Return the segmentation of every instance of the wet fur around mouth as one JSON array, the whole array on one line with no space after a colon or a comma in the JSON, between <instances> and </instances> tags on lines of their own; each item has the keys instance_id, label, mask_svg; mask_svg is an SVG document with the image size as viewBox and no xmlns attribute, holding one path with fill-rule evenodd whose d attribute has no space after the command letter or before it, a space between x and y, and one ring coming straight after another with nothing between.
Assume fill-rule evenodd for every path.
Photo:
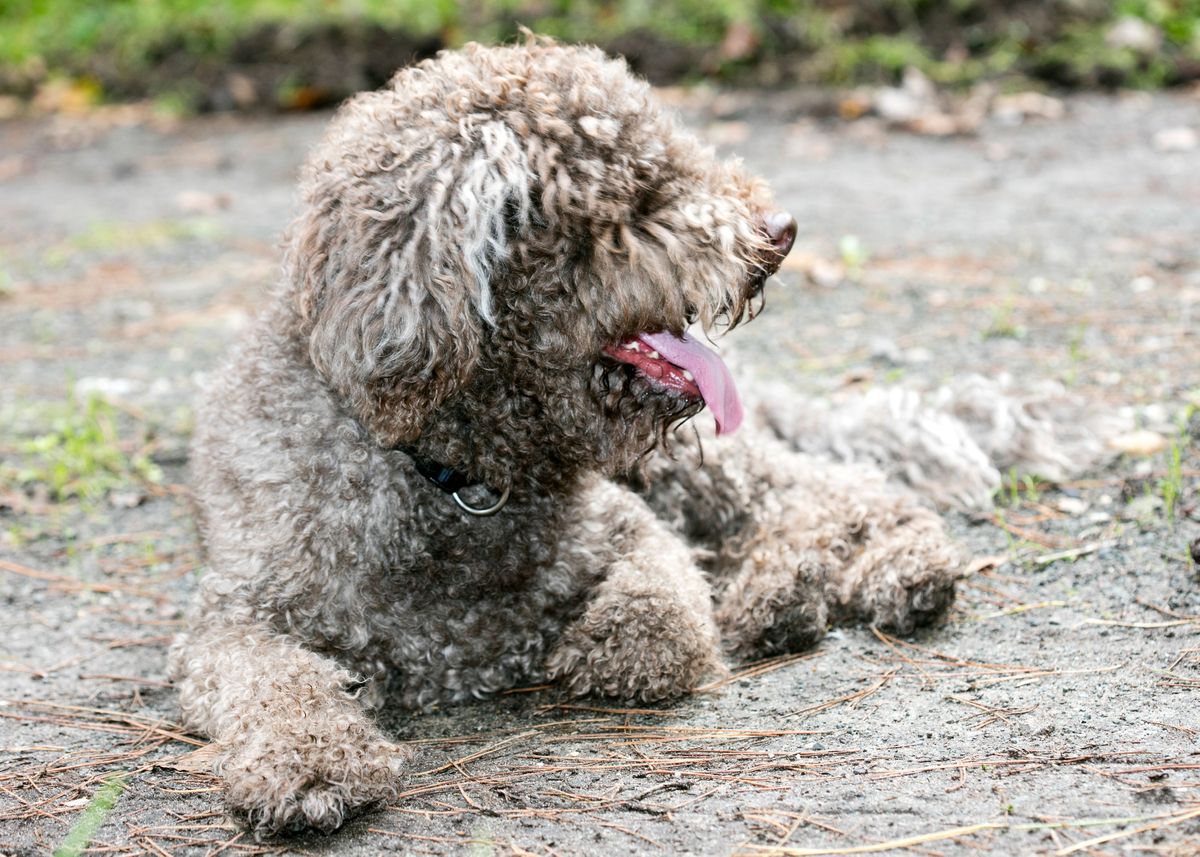
<instances>
[{"instance_id":1,"label":"wet fur around mouth","mask_svg":"<svg viewBox=\"0 0 1200 857\"><path fill-rule=\"evenodd\" d=\"M424 708L487 696L517 685L555 681L565 693L654 702L684 695L731 661L819 640L829 621L869 621L904 630L934 617L952 598L957 559L935 515L864 468L825 464L797 454L752 425L731 438L713 438L701 401L662 388L602 351L634 330L682 332L694 318L705 330L748 314L770 248L760 226L775 206L765 185L690 137L626 68L598 51L531 38L516 46L466 47L400 72L389 86L344 104L302 173L300 210L287 239L282 280L262 315L204 392L198 407L191 462L197 520L208 566L169 658L186 724L209 737L228 801L260 835L297 828L335 829L352 813L396 796L408 755L378 729L371 712L383 704ZM415 455L509 494L507 506L489 518L471 517L417 469Z\"/></svg>"}]
</instances>

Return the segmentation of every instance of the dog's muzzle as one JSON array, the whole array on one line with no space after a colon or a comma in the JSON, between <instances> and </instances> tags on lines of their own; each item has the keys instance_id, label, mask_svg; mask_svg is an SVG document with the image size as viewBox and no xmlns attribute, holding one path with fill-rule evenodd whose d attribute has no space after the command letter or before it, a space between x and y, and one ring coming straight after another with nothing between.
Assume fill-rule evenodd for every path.
<instances>
[{"instance_id":1,"label":"dog's muzzle","mask_svg":"<svg viewBox=\"0 0 1200 857\"><path fill-rule=\"evenodd\" d=\"M760 294L767 279L776 273L793 246L797 235L798 226L794 217L786 212L779 211L761 216L758 229L767 246L758 261L759 272L752 280L750 287L750 297L756 297Z\"/></svg>"}]
</instances>

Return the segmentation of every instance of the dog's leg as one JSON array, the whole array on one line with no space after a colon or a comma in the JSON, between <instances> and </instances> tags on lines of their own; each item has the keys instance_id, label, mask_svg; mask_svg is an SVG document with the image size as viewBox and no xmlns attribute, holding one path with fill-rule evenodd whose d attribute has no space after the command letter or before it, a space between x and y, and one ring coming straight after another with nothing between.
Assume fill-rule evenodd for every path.
<instances>
[{"instance_id":1,"label":"dog's leg","mask_svg":"<svg viewBox=\"0 0 1200 857\"><path fill-rule=\"evenodd\" d=\"M958 560L938 517L910 495L885 484L882 475L870 469L835 464L798 455L763 432L745 429L732 439L704 439L702 467L694 444L684 441L674 460L657 457L634 483L653 507L708 555L704 565L714 579L716 618L727 650L741 658L798 650L818 641L831 621L862 621L905 632L938 616L952 600Z\"/></svg>"},{"instance_id":2,"label":"dog's leg","mask_svg":"<svg viewBox=\"0 0 1200 857\"><path fill-rule=\"evenodd\" d=\"M199 622L197 630L172 646L171 660L186 724L214 739L216 772L225 779L228 802L246 814L258 834L308 826L328 831L338 827L352 809L394 796L407 751L387 741L372 723L356 697L363 683L347 670L291 640L254 624L205 627Z\"/></svg>"},{"instance_id":3,"label":"dog's leg","mask_svg":"<svg viewBox=\"0 0 1200 857\"><path fill-rule=\"evenodd\" d=\"M957 559L934 512L874 481L869 472L829 465L830 469L805 487L781 491L773 502L763 504L746 539L746 554L739 564L728 568L718 585L716 614L728 651L744 658L799 650L821 639L828 624L858 620L905 633L938 617L953 599Z\"/></svg>"},{"instance_id":4,"label":"dog's leg","mask_svg":"<svg viewBox=\"0 0 1200 857\"><path fill-rule=\"evenodd\" d=\"M582 614L565 628L547 662L547 672L577 695L599 694L616 698L651 702L678 696L695 688L705 676L723 671L709 585L684 542L671 532L633 492L609 482L598 482L582 497L579 518L563 545L564 562L598 568L599 579Z\"/></svg>"}]
</instances>

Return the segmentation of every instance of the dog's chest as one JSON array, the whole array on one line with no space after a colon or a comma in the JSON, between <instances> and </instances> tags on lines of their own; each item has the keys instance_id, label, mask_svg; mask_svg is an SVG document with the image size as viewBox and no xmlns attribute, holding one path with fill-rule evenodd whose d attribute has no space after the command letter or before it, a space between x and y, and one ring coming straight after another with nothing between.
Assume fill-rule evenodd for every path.
<instances>
[{"instance_id":1,"label":"dog's chest","mask_svg":"<svg viewBox=\"0 0 1200 857\"><path fill-rule=\"evenodd\" d=\"M406 706L427 707L441 700L460 700L490 693L532 680L538 675L548 649L564 625L582 611L586 595L594 584L594 570L562 549L562 524L555 520L529 521L518 506L508 520L424 528L426 538L406 555L398 555L385 573L380 611L369 620L380 659L395 666L392 677Z\"/></svg>"}]
</instances>

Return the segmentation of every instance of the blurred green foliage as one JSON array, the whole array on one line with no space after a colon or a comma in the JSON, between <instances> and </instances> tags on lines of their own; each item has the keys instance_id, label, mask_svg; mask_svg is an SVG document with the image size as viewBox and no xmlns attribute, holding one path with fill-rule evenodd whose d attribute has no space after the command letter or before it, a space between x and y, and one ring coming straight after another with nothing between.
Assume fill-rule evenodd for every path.
<instances>
[{"instance_id":1,"label":"blurred green foliage","mask_svg":"<svg viewBox=\"0 0 1200 857\"><path fill-rule=\"evenodd\" d=\"M162 477L161 471L144 452L128 452L118 433L116 412L113 406L96 394L78 398L72 391L65 402L46 406L37 412L37 423L45 428L33 436L18 440L16 444L17 457L15 463L0 463L0 488L18 491L41 485L51 500L59 501L74 497L87 501L98 500L111 490L139 483L158 483ZM26 413L18 416L28 418L32 414ZM23 421L14 416L13 423Z\"/></svg>"},{"instance_id":2,"label":"blurred green foliage","mask_svg":"<svg viewBox=\"0 0 1200 857\"><path fill-rule=\"evenodd\" d=\"M1168 40L1179 45L1192 45L1200 32L1200 0L1120 0L1116 5L1116 10L1119 15L1137 18L1158 27Z\"/></svg>"},{"instance_id":3,"label":"blurred green foliage","mask_svg":"<svg viewBox=\"0 0 1200 857\"><path fill-rule=\"evenodd\" d=\"M53 76L93 80L106 92L115 82L143 78L145 83L116 85L117 94L140 90L158 96L186 83L179 57L217 63L238 53L238 46L264 27L287 28L290 33L335 29L344 34L335 43L351 49L367 28L427 41L425 50L475 39L493 41L511 38L520 24L569 41L590 41L626 53L637 68L639 49L652 78L656 67L666 68L657 77L743 76L763 82L795 81L843 84L892 80L906 67L915 66L943 84L965 84L1006 75L1024 75L1057 84L1157 86L1200 77L1200 0L745 0L335 0L0 0L0 88L29 91ZM1125 18L1142 24L1154 43L1149 47L1113 41L1113 28ZM296 92L307 87L304 52L298 49L289 85ZM656 53L678 50L679 60L664 67ZM160 85L153 76L168 63L172 68Z\"/></svg>"},{"instance_id":4,"label":"blurred green foliage","mask_svg":"<svg viewBox=\"0 0 1200 857\"><path fill-rule=\"evenodd\" d=\"M448 0L222 0L21 0L0 0L0 63L11 64L104 52L117 62L138 64L152 58L166 44L198 55L227 52L240 35L264 23L285 21L300 27L331 22L369 21L422 33L437 31L457 23L462 5Z\"/></svg>"}]
</instances>

